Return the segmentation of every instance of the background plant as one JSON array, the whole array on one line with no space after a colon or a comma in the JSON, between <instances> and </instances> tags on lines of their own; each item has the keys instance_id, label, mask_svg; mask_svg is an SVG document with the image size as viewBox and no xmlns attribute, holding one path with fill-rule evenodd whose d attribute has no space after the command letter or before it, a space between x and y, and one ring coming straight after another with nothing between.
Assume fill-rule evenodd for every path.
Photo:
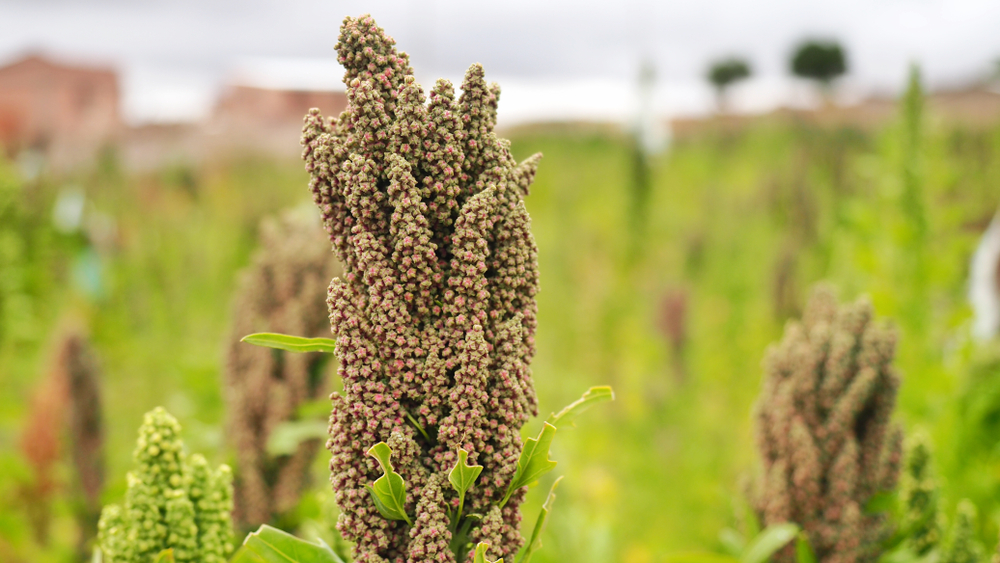
<instances>
[{"instance_id":1,"label":"background plant","mask_svg":"<svg viewBox=\"0 0 1000 563\"><path fill-rule=\"evenodd\" d=\"M159 406L145 416L134 451L135 470L128 474L128 487L124 504L105 506L99 524L99 545L104 561L111 563L141 563L152 562L168 549L174 562L224 563L232 551L233 536L231 516L232 506L232 472L225 464L213 470L202 455L187 455L180 437L180 424Z\"/></svg>"},{"instance_id":2,"label":"background plant","mask_svg":"<svg viewBox=\"0 0 1000 563\"><path fill-rule=\"evenodd\" d=\"M733 84L751 77L751 68L747 60L737 57L732 57L711 62L707 74L707 78L716 91L717 108L721 113L727 108L726 93Z\"/></svg>"},{"instance_id":3,"label":"background plant","mask_svg":"<svg viewBox=\"0 0 1000 563\"><path fill-rule=\"evenodd\" d=\"M309 469L325 434L325 424L313 414L299 411L330 394L328 355L318 353L302 355L250 346L240 342L241 336L266 329L306 336L318 336L328 331L328 321L324 309L327 285L338 271L318 220L306 209L298 209L264 221L260 230L260 247L253 257L251 266L242 274L234 302L232 324L227 342L224 375L224 395L227 407L227 435L236 452L237 466L235 486L236 520L243 529L268 522L294 509L309 481Z\"/></svg>"},{"instance_id":4,"label":"background plant","mask_svg":"<svg viewBox=\"0 0 1000 563\"><path fill-rule=\"evenodd\" d=\"M872 322L871 303L865 300L840 308L830 288L822 285L813 292L800 323L790 323L780 344L770 350L765 364L767 373L756 412L759 448L763 464L763 477L756 508L764 523L796 522L803 527L819 561L873 561L880 555L881 545L891 533L884 514L867 512L868 503L879 492L894 489L901 464L901 429L889 425L900 381L892 366L895 343L893 332ZM777 561L792 560L795 554L789 550L778 554Z\"/></svg>"},{"instance_id":5,"label":"background plant","mask_svg":"<svg viewBox=\"0 0 1000 563\"><path fill-rule=\"evenodd\" d=\"M941 542L944 524L938 504L939 488L933 471L931 451L928 436L918 432L908 440L907 450L900 483L900 494L903 504L902 529L907 533L906 540L908 546L917 557L926 555Z\"/></svg>"},{"instance_id":6,"label":"background plant","mask_svg":"<svg viewBox=\"0 0 1000 563\"><path fill-rule=\"evenodd\" d=\"M843 47L835 41L807 40L796 47L790 60L790 70L796 76L813 80L819 83L824 95L828 98L833 81L847 71L847 61Z\"/></svg>"}]
</instances>

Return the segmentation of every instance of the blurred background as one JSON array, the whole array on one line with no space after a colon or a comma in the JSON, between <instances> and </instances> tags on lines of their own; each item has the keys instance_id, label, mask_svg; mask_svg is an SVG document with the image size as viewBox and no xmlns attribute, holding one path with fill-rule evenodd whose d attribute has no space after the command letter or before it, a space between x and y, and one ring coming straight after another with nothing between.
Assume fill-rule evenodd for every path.
<instances>
[{"instance_id":1,"label":"blurred background","mask_svg":"<svg viewBox=\"0 0 1000 563\"><path fill-rule=\"evenodd\" d=\"M262 416L239 402L238 371L253 363L235 342L246 332L275 329L287 302L321 312L318 322L292 328L325 336L325 289L259 290L274 271L336 272L322 233L299 156L302 117L311 106L335 116L347 104L333 48L343 16L370 12L408 54L421 84L443 76L458 84L469 63L483 62L489 80L502 84L498 124L518 161L540 150L545 156L527 203L540 253L542 287L534 375L542 413L560 409L590 385L611 384L618 400L590 412L553 447L563 480L539 561L654 563L679 550L719 550L720 530L741 524L745 485L757 472L750 412L762 378L761 359L818 280L832 281L846 300L869 294L879 316L892 319L900 333L897 364L904 380L896 416L907 432L925 430L933 439L945 506L970 497L980 509L980 540L992 550L1000 521L1000 221L1000 2L961 0L620 2L281 1L0 0L0 561L87 561L101 504L121 499L141 414L162 404L182 421L189 449L249 473L248 459L262 459L264 506L237 502L237 520L247 529L266 519L300 534L328 537L335 519L321 442L328 394L338 387L333 366L318 360L294 369L328 374L309 402L291 405L273 435L232 440ZM524 525L531 526L550 479L529 494ZM302 467L291 484L278 481L294 463Z\"/></svg>"}]
</instances>

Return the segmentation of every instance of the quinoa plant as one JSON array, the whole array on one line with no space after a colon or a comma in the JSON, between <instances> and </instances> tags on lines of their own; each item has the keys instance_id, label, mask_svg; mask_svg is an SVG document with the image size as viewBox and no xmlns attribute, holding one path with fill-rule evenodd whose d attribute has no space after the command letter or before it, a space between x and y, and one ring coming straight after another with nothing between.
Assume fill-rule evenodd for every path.
<instances>
[{"instance_id":1,"label":"quinoa plant","mask_svg":"<svg viewBox=\"0 0 1000 563\"><path fill-rule=\"evenodd\" d=\"M336 47L347 87L348 107L338 118L323 118L317 109L306 115L302 141L311 190L345 275L332 281L327 300L334 339L300 339L278 334L252 335L246 341L292 350L335 350L345 391L334 395L330 423L331 479L340 511L338 529L354 546L355 559L361 563L403 562L460 563L512 556L524 546L520 561L530 560L554 497L551 492L527 546L519 533L520 507L528 486L556 465L547 456L554 434L583 408L612 396L610 388L593 388L574 404L548 419L539 435L522 443L519 430L538 410L529 365L535 350L538 281L537 252L524 202L541 156L535 155L518 164L511 155L508 142L494 135L500 87L486 83L481 64L470 66L457 98L451 83L440 79L427 95L416 82L406 54L396 50L394 41L368 16L345 18Z\"/></svg>"},{"instance_id":2,"label":"quinoa plant","mask_svg":"<svg viewBox=\"0 0 1000 563\"><path fill-rule=\"evenodd\" d=\"M969 500L964 499L958 504L954 523L948 540L941 552L940 563L979 563L985 560L982 547L976 539L978 520L976 508Z\"/></svg>"},{"instance_id":3,"label":"quinoa plant","mask_svg":"<svg viewBox=\"0 0 1000 563\"><path fill-rule=\"evenodd\" d=\"M874 561L880 553L879 544L889 533L884 513L865 511L868 503L878 492L893 489L899 472L901 457L901 431L889 423L895 404L899 380L892 366L895 344L894 332L873 322L871 304L863 299L851 305L839 306L830 288L820 286L813 294L801 322L790 323L780 344L770 350L765 364L766 376L756 410L759 449L763 463L763 481L756 506L763 523L770 526L782 522L794 522L803 528L820 563L848 563ZM776 555L777 561L792 561L796 554L788 547Z\"/></svg>"},{"instance_id":4,"label":"quinoa plant","mask_svg":"<svg viewBox=\"0 0 1000 563\"><path fill-rule=\"evenodd\" d=\"M238 524L244 527L268 522L295 507L307 482L308 470L322 443L319 438L293 443L288 452L275 452L267 445L282 425L300 420L299 409L307 402L323 399L328 395L329 355L316 353L299 355L240 344L238 337L227 339L222 391L227 405L227 437L236 451L235 492L235 514ZM328 244L317 216L298 210L291 210L261 223L260 247L246 271L242 274L233 308L231 334L240 336L266 329L309 336L318 336L328 331L328 320L323 308L330 279L337 273L336 261L330 256Z\"/></svg>"},{"instance_id":5,"label":"quinoa plant","mask_svg":"<svg viewBox=\"0 0 1000 563\"><path fill-rule=\"evenodd\" d=\"M127 475L128 486L124 505L106 505L100 517L98 537L100 549L105 563L153 563L164 550L171 550L175 562L224 563L232 550L233 533L231 520L232 500L232 474L226 464L212 470L203 456L196 454L189 456L184 452L179 423L162 408L158 407L145 415L133 456L137 468Z\"/></svg>"},{"instance_id":6,"label":"quinoa plant","mask_svg":"<svg viewBox=\"0 0 1000 563\"><path fill-rule=\"evenodd\" d=\"M903 503L902 527L907 533L907 544L914 554L924 556L937 546L941 539L942 515L938 506L938 485L933 473L930 445L926 435L919 433L910 437L900 483L900 493Z\"/></svg>"}]
</instances>

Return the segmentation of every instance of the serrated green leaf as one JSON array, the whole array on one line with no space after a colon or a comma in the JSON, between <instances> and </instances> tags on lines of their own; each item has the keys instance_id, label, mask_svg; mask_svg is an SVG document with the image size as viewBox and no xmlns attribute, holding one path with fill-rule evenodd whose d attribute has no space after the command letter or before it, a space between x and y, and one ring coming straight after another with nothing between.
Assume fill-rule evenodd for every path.
<instances>
[{"instance_id":1,"label":"serrated green leaf","mask_svg":"<svg viewBox=\"0 0 1000 563\"><path fill-rule=\"evenodd\" d=\"M474 563L503 563L503 559L501 558L493 562L488 561L485 556L486 551L489 547L489 543L481 542L477 544L475 550L474 559Z\"/></svg>"},{"instance_id":2,"label":"serrated green leaf","mask_svg":"<svg viewBox=\"0 0 1000 563\"><path fill-rule=\"evenodd\" d=\"M374 501L377 508L384 518L394 520L402 520L412 525L411 521L405 511L406 493L405 483L402 477L394 471L391 462L392 449L384 442L379 442L366 452L379 462L384 474L372 484L366 486Z\"/></svg>"},{"instance_id":3,"label":"serrated green leaf","mask_svg":"<svg viewBox=\"0 0 1000 563\"><path fill-rule=\"evenodd\" d=\"M453 487L459 493L459 500L458 505L451 522L450 529L454 534L461 519L464 505L464 497L467 490L473 485L484 468L480 465L469 465L467 461L468 453L465 449L458 449L458 458L454 467L449 474L449 480Z\"/></svg>"},{"instance_id":4,"label":"serrated green leaf","mask_svg":"<svg viewBox=\"0 0 1000 563\"><path fill-rule=\"evenodd\" d=\"M524 551L518 563L529 563L535 551L542 547L541 536L543 532L556 497L555 490L562 479L562 475L555 480L543 505L538 516L529 541L525 546Z\"/></svg>"},{"instance_id":5,"label":"serrated green leaf","mask_svg":"<svg viewBox=\"0 0 1000 563\"><path fill-rule=\"evenodd\" d=\"M344 563L328 545L318 539L315 544L301 539L276 528L263 524L257 531L249 534L241 547L231 559L230 563Z\"/></svg>"},{"instance_id":6,"label":"serrated green leaf","mask_svg":"<svg viewBox=\"0 0 1000 563\"><path fill-rule=\"evenodd\" d=\"M154 563L175 563L174 553L172 548L168 548L163 550L157 554L156 558L154 559Z\"/></svg>"},{"instance_id":7,"label":"serrated green leaf","mask_svg":"<svg viewBox=\"0 0 1000 563\"><path fill-rule=\"evenodd\" d=\"M817 559L806 534L803 532L799 532L796 541L796 555L797 563L817 563Z\"/></svg>"},{"instance_id":8,"label":"serrated green leaf","mask_svg":"<svg viewBox=\"0 0 1000 563\"><path fill-rule=\"evenodd\" d=\"M454 467L449 474L449 480L453 487L460 495L464 495L467 490L473 485L484 468L480 465L469 465L467 460L468 458L468 452L463 449L458 449L458 458Z\"/></svg>"},{"instance_id":9,"label":"serrated green leaf","mask_svg":"<svg viewBox=\"0 0 1000 563\"><path fill-rule=\"evenodd\" d=\"M580 414L592 406L602 402L614 400L614 392L610 386L595 386L587 390L581 398L562 409L559 413L552 413L546 422L558 428L563 427L572 426L575 418Z\"/></svg>"},{"instance_id":10,"label":"serrated green leaf","mask_svg":"<svg viewBox=\"0 0 1000 563\"><path fill-rule=\"evenodd\" d=\"M796 537L800 530L797 525L790 523L783 523L769 526L751 540L740 559L741 563L764 563L775 553Z\"/></svg>"},{"instance_id":11,"label":"serrated green leaf","mask_svg":"<svg viewBox=\"0 0 1000 563\"><path fill-rule=\"evenodd\" d=\"M315 338L310 338L274 333L254 333L241 338L241 342L293 352L301 353L306 352L314 352L335 353L335 341L332 339L319 337Z\"/></svg>"},{"instance_id":12,"label":"serrated green leaf","mask_svg":"<svg viewBox=\"0 0 1000 563\"><path fill-rule=\"evenodd\" d=\"M537 438L530 438L525 441L518 461L516 470L504 498L500 504L501 507L505 505L514 491L537 480L541 476L550 471L558 464L548 459L549 450L557 428L546 421L542 430Z\"/></svg>"},{"instance_id":13,"label":"serrated green leaf","mask_svg":"<svg viewBox=\"0 0 1000 563\"><path fill-rule=\"evenodd\" d=\"M268 438L266 446L267 452L272 456L290 455L298 449L300 443L312 439L324 439L328 437L328 423L315 420L297 420L282 422L276 425Z\"/></svg>"}]
</instances>

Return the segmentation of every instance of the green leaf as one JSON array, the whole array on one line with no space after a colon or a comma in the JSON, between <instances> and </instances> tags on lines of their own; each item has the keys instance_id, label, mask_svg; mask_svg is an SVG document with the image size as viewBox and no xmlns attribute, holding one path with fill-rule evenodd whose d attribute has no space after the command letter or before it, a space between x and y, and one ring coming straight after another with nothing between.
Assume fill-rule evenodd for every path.
<instances>
[{"instance_id":1,"label":"green leaf","mask_svg":"<svg viewBox=\"0 0 1000 563\"><path fill-rule=\"evenodd\" d=\"M318 539L316 543L308 542L285 532L267 525L262 525L257 531L249 534L244 541L243 545L232 558L230 563L344 563L327 544Z\"/></svg>"},{"instance_id":2,"label":"green leaf","mask_svg":"<svg viewBox=\"0 0 1000 563\"><path fill-rule=\"evenodd\" d=\"M467 461L468 453L465 449L458 449L458 458L454 467L449 474L449 480L453 487L461 496L473 485L484 468L480 465L469 465Z\"/></svg>"},{"instance_id":3,"label":"green leaf","mask_svg":"<svg viewBox=\"0 0 1000 563\"><path fill-rule=\"evenodd\" d=\"M275 456L290 455L296 451L300 443L313 439L324 439L328 437L328 423L315 420L296 420L281 422L275 426L268 438L266 446L268 454Z\"/></svg>"},{"instance_id":4,"label":"green leaf","mask_svg":"<svg viewBox=\"0 0 1000 563\"><path fill-rule=\"evenodd\" d=\"M172 547L163 550L157 554L154 563L175 563L175 559Z\"/></svg>"},{"instance_id":5,"label":"green leaf","mask_svg":"<svg viewBox=\"0 0 1000 563\"><path fill-rule=\"evenodd\" d=\"M505 505L514 491L537 480L542 475L550 471L556 466L556 462L548 460L549 450L557 428L549 422L545 422L542 430L537 438L529 438L525 442L517 464L516 470L504 498L500 504L501 507Z\"/></svg>"},{"instance_id":6,"label":"green leaf","mask_svg":"<svg viewBox=\"0 0 1000 563\"><path fill-rule=\"evenodd\" d=\"M597 386L592 388L585 392L581 398L562 409L558 414L554 413L548 418L546 422L558 428L564 426L572 426L575 418L584 411L594 405L602 402L614 400L614 392L610 386Z\"/></svg>"},{"instance_id":7,"label":"green leaf","mask_svg":"<svg viewBox=\"0 0 1000 563\"><path fill-rule=\"evenodd\" d=\"M411 521L405 511L406 493L405 483L402 477L394 471L391 462L392 449L384 442L378 442L367 453L378 460L384 474L371 485L365 485L374 501L377 508L384 518L395 520L402 520L412 525Z\"/></svg>"},{"instance_id":8,"label":"green leaf","mask_svg":"<svg viewBox=\"0 0 1000 563\"><path fill-rule=\"evenodd\" d=\"M503 559L501 558L493 562L488 561L485 556L486 551L489 547L489 544L484 542L479 542L475 548L474 563L503 563Z\"/></svg>"},{"instance_id":9,"label":"green leaf","mask_svg":"<svg viewBox=\"0 0 1000 563\"><path fill-rule=\"evenodd\" d=\"M725 552L734 557L739 557L746 547L746 540L739 532L732 528L727 527L721 530L719 534L719 541Z\"/></svg>"},{"instance_id":10,"label":"green leaf","mask_svg":"<svg viewBox=\"0 0 1000 563\"><path fill-rule=\"evenodd\" d=\"M483 466L479 465L470 466L467 461L468 453L465 449L458 449L458 458L454 467L449 474L449 480L453 487L459 493L459 500L458 505L451 522L450 529L454 533L458 526L462 516L462 512L464 505L464 497L467 490L472 487L479 475L483 471Z\"/></svg>"},{"instance_id":11,"label":"green leaf","mask_svg":"<svg viewBox=\"0 0 1000 563\"><path fill-rule=\"evenodd\" d=\"M405 415L411 424L424 438L428 443L432 441L431 440L425 429L424 429L414 417L404 410Z\"/></svg>"},{"instance_id":12,"label":"green leaf","mask_svg":"<svg viewBox=\"0 0 1000 563\"><path fill-rule=\"evenodd\" d=\"M556 497L555 490L562 479L562 475L554 482L544 503L534 526L530 540L526 545L523 553L518 563L529 563L534 552L542 547L541 539L541 535L544 529L553 504Z\"/></svg>"},{"instance_id":13,"label":"green leaf","mask_svg":"<svg viewBox=\"0 0 1000 563\"><path fill-rule=\"evenodd\" d=\"M741 496L742 497L738 497L738 501L742 508L745 529L743 530L745 538L754 538L760 533L761 527L757 515L750 502Z\"/></svg>"},{"instance_id":14,"label":"green leaf","mask_svg":"<svg viewBox=\"0 0 1000 563\"><path fill-rule=\"evenodd\" d=\"M335 353L335 341L332 339L319 337L315 338L310 338L274 333L256 333L242 337L241 342L293 352L316 352Z\"/></svg>"},{"instance_id":15,"label":"green leaf","mask_svg":"<svg viewBox=\"0 0 1000 563\"><path fill-rule=\"evenodd\" d=\"M769 526L754 538L750 542L740 559L742 563L765 563L772 555L790 542L799 532L799 527L791 523L783 523Z\"/></svg>"},{"instance_id":16,"label":"green leaf","mask_svg":"<svg viewBox=\"0 0 1000 563\"><path fill-rule=\"evenodd\" d=\"M806 534L803 532L799 532L796 541L796 555L797 563L817 563L817 559Z\"/></svg>"}]
</instances>

